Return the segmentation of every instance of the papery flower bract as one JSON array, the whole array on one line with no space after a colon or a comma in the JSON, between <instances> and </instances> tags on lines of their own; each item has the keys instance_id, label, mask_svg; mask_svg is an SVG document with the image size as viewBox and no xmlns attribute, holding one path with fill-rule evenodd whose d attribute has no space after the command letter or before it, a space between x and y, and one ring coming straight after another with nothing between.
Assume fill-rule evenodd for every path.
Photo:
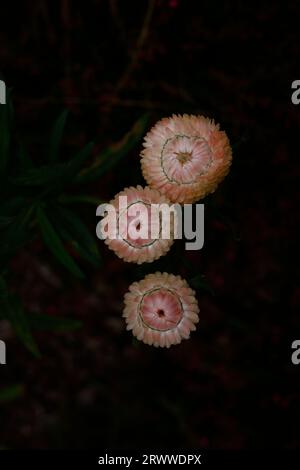
<instances>
[{"instance_id":1,"label":"papery flower bract","mask_svg":"<svg viewBox=\"0 0 300 470\"><path fill-rule=\"evenodd\" d=\"M132 330L133 335L147 344L159 347L169 347L174 344L179 344L183 338L185 339L189 338L190 332L196 329L195 325L199 320L198 314L199 309L195 294L186 281L180 277L172 274L156 272L155 274L149 274L142 280L134 283L129 287L129 291L124 297L125 305L123 315L126 321L128 330Z\"/></svg>"},{"instance_id":2,"label":"papery flower bract","mask_svg":"<svg viewBox=\"0 0 300 470\"><path fill-rule=\"evenodd\" d=\"M229 171L232 158L231 146L225 132L219 130L219 125L212 120L204 117L184 114L160 120L148 133L145 138L144 149L141 153L141 163L143 175L149 186L157 189L168 197L172 202L185 203L193 203L214 191Z\"/></svg>"},{"instance_id":3,"label":"papery flower bract","mask_svg":"<svg viewBox=\"0 0 300 470\"><path fill-rule=\"evenodd\" d=\"M164 196L160 194L157 190L146 187L137 186L126 188L115 196L115 198L109 203L115 208L117 217L117 233L109 233L105 241L109 248L115 252L117 256L128 262L134 262L140 264L144 262L151 262L166 254L170 248L174 241L174 224L176 220L176 215L170 222L170 237L164 239L161 234L163 230L162 223L158 209L154 206L164 204L169 205L169 200ZM105 232L105 225L108 225L109 220L104 220L99 224ZM152 228L156 229L157 237L152 239L151 233ZM134 210L141 214L138 218L131 215ZM133 225L137 236L133 237L131 230ZM124 198L126 202L125 208L122 206ZM157 217L152 218L152 214Z\"/></svg>"}]
</instances>

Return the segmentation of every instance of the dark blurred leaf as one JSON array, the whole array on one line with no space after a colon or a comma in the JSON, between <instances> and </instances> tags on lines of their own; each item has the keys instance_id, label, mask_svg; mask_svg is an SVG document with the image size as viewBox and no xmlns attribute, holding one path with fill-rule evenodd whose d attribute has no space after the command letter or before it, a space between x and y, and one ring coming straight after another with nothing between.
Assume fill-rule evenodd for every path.
<instances>
[{"instance_id":1,"label":"dark blurred leaf","mask_svg":"<svg viewBox=\"0 0 300 470\"><path fill-rule=\"evenodd\" d=\"M0 214L3 216L17 215L16 214L22 207L24 207L25 203L26 202L24 198L20 196L18 196L9 199L1 204L0 205Z\"/></svg>"},{"instance_id":2,"label":"dark blurred leaf","mask_svg":"<svg viewBox=\"0 0 300 470\"><path fill-rule=\"evenodd\" d=\"M6 104L0 105L0 174L3 174L7 165L8 160L9 156L10 138L10 125L12 110L11 100L10 96L10 92L8 90L6 100Z\"/></svg>"},{"instance_id":3,"label":"dark blurred leaf","mask_svg":"<svg viewBox=\"0 0 300 470\"><path fill-rule=\"evenodd\" d=\"M74 156L69 162L59 163L60 164L45 165L38 168L31 168L22 175L14 178L13 182L17 185L34 186L42 186L45 190L44 192L55 190L55 191L62 190L65 185L70 184L80 170L84 162L89 155L94 144L93 143L89 143Z\"/></svg>"},{"instance_id":4,"label":"dark blurred leaf","mask_svg":"<svg viewBox=\"0 0 300 470\"><path fill-rule=\"evenodd\" d=\"M59 201L65 204L78 204L76 203L89 204L94 205L95 207L106 202L105 200L84 194L71 195L67 195L63 194L59 199Z\"/></svg>"},{"instance_id":5,"label":"dark blurred leaf","mask_svg":"<svg viewBox=\"0 0 300 470\"><path fill-rule=\"evenodd\" d=\"M78 176L76 180L81 183L85 183L97 179L115 167L120 161L123 158L135 147L145 133L149 118L148 114L144 114L134 125L131 130L122 140L108 148L95 159L93 165L83 170Z\"/></svg>"},{"instance_id":6,"label":"dark blurred leaf","mask_svg":"<svg viewBox=\"0 0 300 470\"><path fill-rule=\"evenodd\" d=\"M95 266L99 266L100 260L100 255L95 237L91 235L88 229L81 219L72 211L65 207L56 206L51 212L53 217L53 222L56 228L66 240L71 241L77 252L85 259Z\"/></svg>"},{"instance_id":7,"label":"dark blurred leaf","mask_svg":"<svg viewBox=\"0 0 300 470\"><path fill-rule=\"evenodd\" d=\"M101 260L102 262L99 252L97 255L93 254L89 251L88 251L80 245L77 241L73 240L70 241L70 242L74 249L82 259L88 262L91 266L95 268L99 268L101 265ZM69 239L66 236L66 240Z\"/></svg>"},{"instance_id":8,"label":"dark blurred leaf","mask_svg":"<svg viewBox=\"0 0 300 470\"><path fill-rule=\"evenodd\" d=\"M58 160L59 156L59 150L61 143L62 138L66 120L68 114L68 110L64 110L58 118L55 123L52 130L50 138L49 151L49 161L53 163L54 162Z\"/></svg>"},{"instance_id":9,"label":"dark blurred leaf","mask_svg":"<svg viewBox=\"0 0 300 470\"><path fill-rule=\"evenodd\" d=\"M90 142L80 150L75 155L66 165L66 167L60 179L56 184L60 186L62 191L64 185L68 183L72 182L82 168L84 163L91 153L95 142Z\"/></svg>"},{"instance_id":10,"label":"dark blurred leaf","mask_svg":"<svg viewBox=\"0 0 300 470\"><path fill-rule=\"evenodd\" d=\"M77 153L70 161L67 165L66 174L68 179L73 179L81 169L82 166L85 161L90 154L94 145L94 142L90 142Z\"/></svg>"},{"instance_id":11,"label":"dark blurred leaf","mask_svg":"<svg viewBox=\"0 0 300 470\"><path fill-rule=\"evenodd\" d=\"M0 230L10 224L13 220L13 218L12 217L0 216Z\"/></svg>"},{"instance_id":12,"label":"dark blurred leaf","mask_svg":"<svg viewBox=\"0 0 300 470\"><path fill-rule=\"evenodd\" d=\"M23 144L21 143L19 143L18 148L18 156L20 164L20 168L21 172L29 170L33 168L35 166L34 165L25 148Z\"/></svg>"},{"instance_id":13,"label":"dark blurred leaf","mask_svg":"<svg viewBox=\"0 0 300 470\"><path fill-rule=\"evenodd\" d=\"M28 313L28 320L30 325L32 329L38 330L51 331L57 331L61 332L74 330L82 327L82 322L72 319L61 317L52 316L44 314Z\"/></svg>"},{"instance_id":14,"label":"dark blurred leaf","mask_svg":"<svg viewBox=\"0 0 300 470\"><path fill-rule=\"evenodd\" d=\"M11 324L14 330L25 346L31 353L37 357L40 357L40 353L35 341L31 333L29 324L28 319L21 304L19 300L13 297L10 297L1 303L1 307L3 315Z\"/></svg>"},{"instance_id":15,"label":"dark blurred leaf","mask_svg":"<svg viewBox=\"0 0 300 470\"><path fill-rule=\"evenodd\" d=\"M47 217L43 209L40 206L37 210L37 221L41 231L44 241L46 245L53 254L58 261L74 275L79 278L85 278L82 272L72 258L66 251L60 238L54 229Z\"/></svg>"},{"instance_id":16,"label":"dark blurred leaf","mask_svg":"<svg viewBox=\"0 0 300 470\"><path fill-rule=\"evenodd\" d=\"M215 292L206 280L204 275L200 274L197 275L188 281L188 282L190 286L191 287L196 290L200 290L208 292L212 295L215 295Z\"/></svg>"},{"instance_id":17,"label":"dark blurred leaf","mask_svg":"<svg viewBox=\"0 0 300 470\"><path fill-rule=\"evenodd\" d=\"M8 296L8 291L7 284L3 276L0 276L0 302L7 298Z\"/></svg>"},{"instance_id":18,"label":"dark blurred leaf","mask_svg":"<svg viewBox=\"0 0 300 470\"><path fill-rule=\"evenodd\" d=\"M38 168L31 168L20 176L14 178L13 182L18 185L47 186L49 186L63 176L64 176L67 168L67 163L59 163L61 164L45 165Z\"/></svg>"},{"instance_id":19,"label":"dark blurred leaf","mask_svg":"<svg viewBox=\"0 0 300 470\"><path fill-rule=\"evenodd\" d=\"M12 401L24 394L24 386L21 384L15 384L8 387L0 389L0 403L4 403Z\"/></svg>"},{"instance_id":20,"label":"dark blurred leaf","mask_svg":"<svg viewBox=\"0 0 300 470\"><path fill-rule=\"evenodd\" d=\"M1 242L0 247L0 257L2 264L4 261L4 259L8 259L14 252L28 240L32 237L30 230L30 226L31 216L33 211L33 207L29 207L21 211L17 216L13 217L11 222L4 227L0 228L0 238Z\"/></svg>"}]
</instances>

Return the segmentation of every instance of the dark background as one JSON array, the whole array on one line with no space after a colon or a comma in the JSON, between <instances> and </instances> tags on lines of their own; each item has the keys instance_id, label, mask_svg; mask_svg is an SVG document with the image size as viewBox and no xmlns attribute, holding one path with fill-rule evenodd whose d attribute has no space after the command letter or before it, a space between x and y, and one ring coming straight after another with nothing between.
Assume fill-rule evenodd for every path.
<instances>
[{"instance_id":1,"label":"dark background","mask_svg":"<svg viewBox=\"0 0 300 470\"><path fill-rule=\"evenodd\" d=\"M298 267L294 261L298 251L297 225L299 174L299 140L300 108L291 103L291 82L299 78L299 2L286 2L281 4L226 1L156 0L143 1L97 0L86 2L65 0L49 2L41 1L1 3L0 68L7 85L12 88L18 128L36 159L40 158L43 139L56 116L66 107L71 111L64 142L77 146L94 139L99 150L122 137L142 114L149 112L149 127L162 117L177 113L203 114L216 119L227 133L233 146L233 163L231 173L209 201L206 216L205 246L202 251L185 254L195 273L203 273L214 295L204 289L199 291L200 324L189 340L168 350L158 350L133 340L121 317L123 297L130 283L141 275L135 267L122 262L99 241L104 260L102 268L94 272L86 266L87 279L81 283L67 276L37 241L18 254L12 261L13 287L28 307L53 315L63 315L84 321L82 329L68 333L37 333L36 338L42 353L42 359L35 359L25 349L5 322L1 324L1 337L7 344L7 365L0 368L0 386L21 385L16 399L0 404L0 446L11 448L104 448L181 447L235 449L259 447L294 448L299 447L299 388L300 368L291 364L291 342L300 337ZM89 188L92 195L109 200L125 186L143 184L139 164L140 143L115 169ZM168 256L173 262L173 272L188 276L175 247ZM89 206L84 209L92 231L95 227L95 207Z\"/></svg>"}]
</instances>

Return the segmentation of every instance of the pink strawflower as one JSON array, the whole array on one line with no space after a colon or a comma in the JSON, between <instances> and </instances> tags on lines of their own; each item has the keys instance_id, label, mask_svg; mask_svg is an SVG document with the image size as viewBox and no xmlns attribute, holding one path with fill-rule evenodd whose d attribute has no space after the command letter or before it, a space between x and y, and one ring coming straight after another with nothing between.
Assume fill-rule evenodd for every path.
<instances>
[{"instance_id":1,"label":"pink strawflower","mask_svg":"<svg viewBox=\"0 0 300 470\"><path fill-rule=\"evenodd\" d=\"M127 324L127 330L132 330L133 335L147 344L159 347L169 347L174 344L179 344L183 338L188 339L191 331L196 329L195 325L199 320L198 315L199 309L195 294L186 281L180 277L172 274L156 272L155 274L149 274L141 282L134 282L129 288L129 292L124 296L125 306L123 314Z\"/></svg>"},{"instance_id":2,"label":"pink strawflower","mask_svg":"<svg viewBox=\"0 0 300 470\"><path fill-rule=\"evenodd\" d=\"M229 171L232 158L231 146L225 132L219 130L219 125L206 117L184 114L162 119L145 136L144 149L141 153L141 161L142 171L145 179L150 186L157 189L168 197L172 202L185 203L193 203L213 192Z\"/></svg>"},{"instance_id":3,"label":"pink strawflower","mask_svg":"<svg viewBox=\"0 0 300 470\"><path fill-rule=\"evenodd\" d=\"M151 210L158 214L160 213L153 208L152 204L169 204L169 200L165 196L160 194L157 190L146 187L137 186L126 188L115 196L115 198L109 203L116 209L118 220L117 238L114 233L109 233L110 238L106 238L105 241L109 248L114 251L117 256L128 262L134 262L140 264L146 262L151 262L166 254L169 250L174 241L174 220L171 219L170 235L170 239L163 239L160 235L162 230L161 221L158 221L158 236L152 239L151 236ZM145 214L140 217L135 224L136 217L129 214L128 211L133 209L144 210ZM142 235L135 237L131 237L130 226L135 225L135 230ZM105 219L101 222L102 228L107 230L107 225ZM122 196L126 196L126 206L122 207ZM152 225L155 226L155 218Z\"/></svg>"}]
</instances>

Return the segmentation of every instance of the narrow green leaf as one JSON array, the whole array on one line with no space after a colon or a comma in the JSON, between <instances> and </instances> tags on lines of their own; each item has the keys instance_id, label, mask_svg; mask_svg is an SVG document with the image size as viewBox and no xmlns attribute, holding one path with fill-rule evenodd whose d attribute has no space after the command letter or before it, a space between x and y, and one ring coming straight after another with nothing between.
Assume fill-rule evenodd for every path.
<instances>
[{"instance_id":1,"label":"narrow green leaf","mask_svg":"<svg viewBox=\"0 0 300 470\"><path fill-rule=\"evenodd\" d=\"M46 245L60 263L66 268L75 276L82 279L84 275L70 255L66 251L60 238L54 229L52 225L48 219L43 209L40 206L37 210L37 221L41 231L44 241Z\"/></svg>"},{"instance_id":2,"label":"narrow green leaf","mask_svg":"<svg viewBox=\"0 0 300 470\"><path fill-rule=\"evenodd\" d=\"M59 163L48 165L44 165L38 168L30 168L20 176L16 177L13 181L16 185L27 186L41 186L45 188L45 191L58 192L63 190L64 186L71 183L80 170L85 160L86 160L90 153L94 144L89 143L74 156L69 162Z\"/></svg>"},{"instance_id":3,"label":"narrow green leaf","mask_svg":"<svg viewBox=\"0 0 300 470\"><path fill-rule=\"evenodd\" d=\"M94 145L94 142L90 142L82 148L67 164L65 178L71 181L78 173L81 169L83 164L90 154Z\"/></svg>"},{"instance_id":4,"label":"narrow green leaf","mask_svg":"<svg viewBox=\"0 0 300 470\"><path fill-rule=\"evenodd\" d=\"M90 233L87 227L75 213L64 207L54 207L51 212L51 219L57 231L63 239L71 243L74 248L79 255L93 266L98 268L101 263L101 258L95 238Z\"/></svg>"},{"instance_id":5,"label":"narrow green leaf","mask_svg":"<svg viewBox=\"0 0 300 470\"><path fill-rule=\"evenodd\" d=\"M81 172L76 179L77 182L84 183L97 179L115 167L120 161L123 158L133 149L145 133L149 118L148 114L145 114L137 121L129 132L129 133L124 136L121 141L108 148L97 157L91 166L81 171Z\"/></svg>"},{"instance_id":6,"label":"narrow green leaf","mask_svg":"<svg viewBox=\"0 0 300 470\"><path fill-rule=\"evenodd\" d=\"M69 235L69 239L75 241L83 248L92 255L98 258L99 254L98 246L96 242L96 237L91 235L88 229L82 220L78 217L76 213L69 209L62 206L58 206L53 209L53 213L54 219L59 226Z\"/></svg>"},{"instance_id":7,"label":"narrow green leaf","mask_svg":"<svg viewBox=\"0 0 300 470\"><path fill-rule=\"evenodd\" d=\"M3 216L7 216L16 215L17 212L24 207L25 203L25 199L20 196L16 196L18 197L14 197L10 198L6 201L1 204L0 205L0 214Z\"/></svg>"},{"instance_id":8,"label":"narrow green leaf","mask_svg":"<svg viewBox=\"0 0 300 470\"><path fill-rule=\"evenodd\" d=\"M3 313L4 317L10 322L14 330L26 348L36 357L40 357L40 353L37 345L31 333L29 324L28 319L21 304L19 300L13 297L11 297L2 303Z\"/></svg>"},{"instance_id":9,"label":"narrow green leaf","mask_svg":"<svg viewBox=\"0 0 300 470\"><path fill-rule=\"evenodd\" d=\"M34 166L33 162L29 156L23 144L24 143L19 142L18 147L18 156L20 164L20 168L21 172L23 172L32 169Z\"/></svg>"},{"instance_id":10,"label":"narrow green leaf","mask_svg":"<svg viewBox=\"0 0 300 470\"><path fill-rule=\"evenodd\" d=\"M52 130L50 138L49 153L49 161L53 163L54 162L58 160L59 156L59 150L61 143L67 116L69 111L68 110L64 110L58 118L55 123Z\"/></svg>"},{"instance_id":11,"label":"narrow green leaf","mask_svg":"<svg viewBox=\"0 0 300 470\"><path fill-rule=\"evenodd\" d=\"M0 390L0 403L4 403L12 401L23 395L24 391L24 386L21 384L15 384L1 389Z\"/></svg>"},{"instance_id":12,"label":"narrow green leaf","mask_svg":"<svg viewBox=\"0 0 300 470\"><path fill-rule=\"evenodd\" d=\"M58 200L64 204L90 204L96 207L97 206L101 204L108 202L102 199L84 194L71 195L63 194Z\"/></svg>"},{"instance_id":13,"label":"narrow green leaf","mask_svg":"<svg viewBox=\"0 0 300 470\"><path fill-rule=\"evenodd\" d=\"M82 259L86 261L92 266L95 268L100 268L102 259L101 261L100 253L94 254L82 247L77 241L73 240L71 240L71 244L74 248L75 250ZM65 238L68 239L70 238Z\"/></svg>"},{"instance_id":14,"label":"narrow green leaf","mask_svg":"<svg viewBox=\"0 0 300 470\"><path fill-rule=\"evenodd\" d=\"M12 217L12 221L4 227L2 227L1 233L0 256L2 257L1 260L3 263L3 257L7 259L21 246L28 240L33 236L30 229L30 224L33 207L28 207L23 210L16 216Z\"/></svg>"},{"instance_id":15,"label":"narrow green leaf","mask_svg":"<svg viewBox=\"0 0 300 470\"><path fill-rule=\"evenodd\" d=\"M72 319L61 317L52 316L44 314L32 313L28 313L28 320L30 325L32 329L37 330L52 331L63 332L78 329L82 327L82 322Z\"/></svg>"},{"instance_id":16,"label":"narrow green leaf","mask_svg":"<svg viewBox=\"0 0 300 470\"><path fill-rule=\"evenodd\" d=\"M59 163L61 164L44 165L38 168L31 168L26 171L20 176L14 178L13 182L18 185L27 186L51 186L65 175L67 167L67 163Z\"/></svg>"}]
</instances>

